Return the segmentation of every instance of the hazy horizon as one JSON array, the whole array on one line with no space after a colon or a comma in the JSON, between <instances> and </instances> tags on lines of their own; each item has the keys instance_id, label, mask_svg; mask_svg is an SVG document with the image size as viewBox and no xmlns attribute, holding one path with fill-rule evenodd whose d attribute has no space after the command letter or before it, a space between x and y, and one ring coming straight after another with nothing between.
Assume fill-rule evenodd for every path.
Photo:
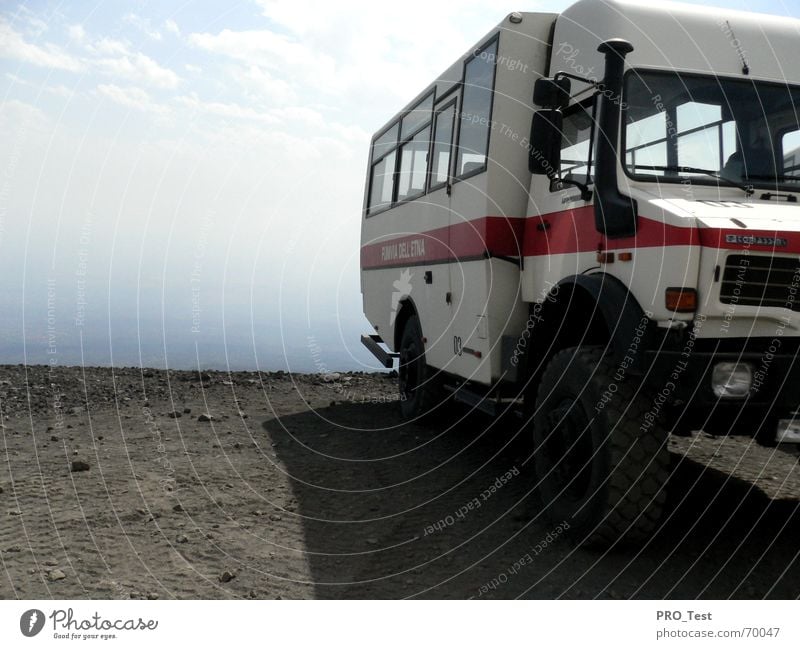
<instances>
[{"instance_id":1,"label":"hazy horizon","mask_svg":"<svg viewBox=\"0 0 800 649\"><path fill-rule=\"evenodd\" d=\"M273 0L253 0L222 8L215 2L70 5L30 2L0 9L0 295L0 364L41 363L189 368L318 371L382 369L358 341L371 328L362 313L358 268L362 196L370 135L512 10L559 11L572 3L561 0L487 6L477 0L466 0L455 14L447 3L409 2L402 13L374 3ZM796 4L716 0L732 8L798 15Z\"/></svg>"}]
</instances>

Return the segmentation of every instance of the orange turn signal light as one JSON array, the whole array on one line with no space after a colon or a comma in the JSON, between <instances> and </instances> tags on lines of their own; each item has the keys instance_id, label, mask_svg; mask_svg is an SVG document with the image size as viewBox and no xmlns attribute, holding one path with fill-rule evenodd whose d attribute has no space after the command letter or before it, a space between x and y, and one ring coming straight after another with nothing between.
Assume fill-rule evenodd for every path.
<instances>
[{"instance_id":1,"label":"orange turn signal light","mask_svg":"<svg viewBox=\"0 0 800 649\"><path fill-rule=\"evenodd\" d=\"M678 287L668 287L665 293L665 304L667 309L679 313L686 313L696 311L697 305L697 292L694 288Z\"/></svg>"}]
</instances>

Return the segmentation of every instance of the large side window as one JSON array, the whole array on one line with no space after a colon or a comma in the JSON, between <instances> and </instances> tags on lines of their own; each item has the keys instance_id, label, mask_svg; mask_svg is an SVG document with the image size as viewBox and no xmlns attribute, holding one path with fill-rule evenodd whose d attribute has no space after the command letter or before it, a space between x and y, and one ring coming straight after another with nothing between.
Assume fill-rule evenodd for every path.
<instances>
[{"instance_id":1,"label":"large side window","mask_svg":"<svg viewBox=\"0 0 800 649\"><path fill-rule=\"evenodd\" d=\"M794 130L783 135L782 140L783 164L783 177L786 182L796 183L800 183L800 130Z\"/></svg>"},{"instance_id":2,"label":"large side window","mask_svg":"<svg viewBox=\"0 0 800 649\"><path fill-rule=\"evenodd\" d=\"M459 127L459 143L456 175L462 177L485 170L489 141L492 98L494 84L498 42L495 40L480 51L466 64L464 74L462 109Z\"/></svg>"},{"instance_id":3,"label":"large side window","mask_svg":"<svg viewBox=\"0 0 800 649\"><path fill-rule=\"evenodd\" d=\"M592 108L593 104L586 105L580 104L570 108L563 117L560 174L560 179L591 185L593 173L592 144L593 123Z\"/></svg>"},{"instance_id":4,"label":"large side window","mask_svg":"<svg viewBox=\"0 0 800 649\"><path fill-rule=\"evenodd\" d=\"M660 112L637 119L631 117L628 123L626 134L626 163L633 173L640 174L654 173L658 175L667 165L667 121L665 112Z\"/></svg>"},{"instance_id":5,"label":"large side window","mask_svg":"<svg viewBox=\"0 0 800 649\"><path fill-rule=\"evenodd\" d=\"M432 92L402 117L401 130L400 162L399 166L397 200L401 201L413 198L425 192L433 103Z\"/></svg>"},{"instance_id":6,"label":"large side window","mask_svg":"<svg viewBox=\"0 0 800 649\"><path fill-rule=\"evenodd\" d=\"M456 102L455 98L446 105L436 111L434 133L430 182L430 189L432 190L442 186L447 183L449 176L453 135L456 116Z\"/></svg>"},{"instance_id":7,"label":"large side window","mask_svg":"<svg viewBox=\"0 0 800 649\"><path fill-rule=\"evenodd\" d=\"M391 205L393 198L393 185L400 123L395 123L374 141L372 149L372 158L368 206L367 214L374 213Z\"/></svg>"},{"instance_id":8,"label":"large side window","mask_svg":"<svg viewBox=\"0 0 800 649\"><path fill-rule=\"evenodd\" d=\"M676 140L677 146L677 164L681 166L715 169L722 169L727 159L734 153L736 148L735 135L735 124L730 120L723 120L722 105L695 101L687 101L676 106L677 128Z\"/></svg>"},{"instance_id":9,"label":"large side window","mask_svg":"<svg viewBox=\"0 0 800 649\"><path fill-rule=\"evenodd\" d=\"M625 118L626 166L631 173L644 177L662 177L675 179L682 177L701 178L719 172L726 176L733 176L732 167L741 166L741 153L737 152L737 143L740 137L734 115L741 100L738 86L724 87L726 82L720 81L716 84L697 77L657 73L630 74L628 78Z\"/></svg>"}]
</instances>

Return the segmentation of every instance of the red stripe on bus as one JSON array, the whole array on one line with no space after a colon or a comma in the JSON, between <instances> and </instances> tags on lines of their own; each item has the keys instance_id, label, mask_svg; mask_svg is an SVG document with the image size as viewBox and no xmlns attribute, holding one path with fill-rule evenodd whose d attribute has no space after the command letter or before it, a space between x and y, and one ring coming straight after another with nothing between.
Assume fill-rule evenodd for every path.
<instances>
[{"instance_id":1,"label":"red stripe on bus","mask_svg":"<svg viewBox=\"0 0 800 649\"><path fill-rule=\"evenodd\" d=\"M522 253L523 232L526 218L518 217L509 218L494 216L489 216L419 233L408 234L361 246L361 267L366 269L451 261L467 258L476 258L487 255L520 257Z\"/></svg>"},{"instance_id":2,"label":"red stripe on bus","mask_svg":"<svg viewBox=\"0 0 800 649\"><path fill-rule=\"evenodd\" d=\"M640 217L638 221L637 235L630 237L609 239L597 232L595 227L594 206L588 206L575 209L556 212L532 218L532 222L539 227L526 227L523 251L526 256L535 256L622 249L699 245L700 241L696 228L670 225L663 222Z\"/></svg>"},{"instance_id":3,"label":"red stripe on bus","mask_svg":"<svg viewBox=\"0 0 800 649\"><path fill-rule=\"evenodd\" d=\"M525 257L611 250L682 246L700 246L724 249L747 249L756 252L800 254L800 232L785 233L760 230L682 227L643 217L639 217L637 234L632 237L609 239L595 230L593 206L530 217L510 217L488 216L420 233L409 234L366 245L361 248L361 267L365 269L446 262L490 256Z\"/></svg>"}]
</instances>

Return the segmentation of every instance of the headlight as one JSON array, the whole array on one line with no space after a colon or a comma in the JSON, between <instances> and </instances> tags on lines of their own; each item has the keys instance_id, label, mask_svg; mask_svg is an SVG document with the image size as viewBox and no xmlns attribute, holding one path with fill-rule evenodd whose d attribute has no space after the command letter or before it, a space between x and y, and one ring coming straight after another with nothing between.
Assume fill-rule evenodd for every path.
<instances>
[{"instance_id":1,"label":"headlight","mask_svg":"<svg viewBox=\"0 0 800 649\"><path fill-rule=\"evenodd\" d=\"M800 420L794 419L785 419L779 420L776 435L775 441L779 443L793 443L800 444Z\"/></svg>"},{"instance_id":2,"label":"headlight","mask_svg":"<svg viewBox=\"0 0 800 649\"><path fill-rule=\"evenodd\" d=\"M716 364L713 369L711 382L713 391L716 396L722 398L743 398L748 395L752 384L752 369L750 365L746 363L721 362Z\"/></svg>"}]
</instances>

